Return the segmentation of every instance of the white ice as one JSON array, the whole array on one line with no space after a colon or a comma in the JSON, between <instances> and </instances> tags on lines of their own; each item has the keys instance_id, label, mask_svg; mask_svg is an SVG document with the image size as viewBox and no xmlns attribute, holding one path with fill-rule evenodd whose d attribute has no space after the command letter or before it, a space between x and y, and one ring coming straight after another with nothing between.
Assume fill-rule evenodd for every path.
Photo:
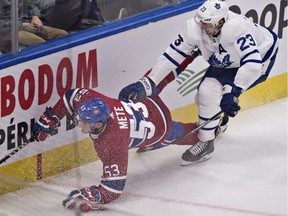
<instances>
[{"instance_id":1,"label":"white ice","mask_svg":"<svg viewBox=\"0 0 288 216\"><path fill-rule=\"evenodd\" d=\"M180 166L182 153L186 150L188 146L171 146L157 151L138 154L134 150L130 150L128 177L125 189L121 197L116 201L105 206L104 211L90 212L82 215L112 216L114 215L145 216L282 216L287 215L287 98L285 98L260 107L240 112L236 118L230 120L228 130L215 141L215 151L212 158L208 161L184 167ZM72 190L98 183L102 172L101 163L98 161L56 176L52 177L33 184L26 189L0 196L0 216L59 216L68 216L79 215L78 213L64 208L61 204L66 195ZM17 181L20 185L26 183Z\"/></svg>"}]
</instances>

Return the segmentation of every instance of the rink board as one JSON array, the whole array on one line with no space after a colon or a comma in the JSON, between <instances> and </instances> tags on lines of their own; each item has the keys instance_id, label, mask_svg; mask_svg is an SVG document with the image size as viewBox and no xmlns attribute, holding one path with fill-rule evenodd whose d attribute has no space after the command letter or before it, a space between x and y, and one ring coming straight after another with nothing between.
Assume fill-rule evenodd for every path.
<instances>
[{"instance_id":1,"label":"rink board","mask_svg":"<svg viewBox=\"0 0 288 216\"><path fill-rule=\"evenodd\" d=\"M28 182L34 182L43 178L55 175L74 168L94 161L98 159L93 147L92 141L88 138L80 141L57 148L37 155L12 163L0 168L0 172L9 176L13 176ZM241 111L283 98L287 97L287 73L271 78L242 95L240 101ZM193 122L197 121L197 109L195 104L193 104L182 108L173 110L172 112L173 120L186 122L193 121ZM22 188L22 186L20 185L11 184L0 179L0 195Z\"/></svg>"},{"instance_id":2,"label":"rink board","mask_svg":"<svg viewBox=\"0 0 288 216\"><path fill-rule=\"evenodd\" d=\"M75 47L67 47L67 50L58 50L36 58L27 55L23 57L28 62L19 62L15 65L10 65L1 71L1 83L8 82L12 75L18 84L26 80L39 79L40 75L47 74L52 71L58 74L62 73L59 68L70 66L74 68L81 68L85 60L90 68L96 67L97 74L88 74L92 80L85 80L83 73L81 78L84 84L89 81L89 85L108 96L117 97L119 90L124 86L136 80L142 76L144 71L148 70L154 63L157 58L174 38L180 28L179 23L192 16L189 12L159 21L150 23L143 27L137 27L132 31L128 30L118 34L112 35L82 44L76 43ZM97 160L97 156L93 148L91 141L78 130L67 130L61 129L58 136L54 136L39 144L35 142L30 144L9 160L7 164L0 167L0 172L29 182L33 182L65 171L84 164ZM279 55L269 79L265 82L243 94L240 99L240 104L243 110L262 105L287 96L287 40L281 39ZM197 121L197 109L193 101L195 91L183 94L174 89L181 89L175 81L161 93L161 96L172 112L173 119L184 122ZM1 116L1 128L8 130L11 126L22 123L19 119L25 119L26 123L38 116L44 111L45 107L55 103L59 97L59 88L54 84L52 96L47 101L36 92L35 98L43 102L38 104L34 101L29 108L28 100L21 104L22 108L17 107L21 101L16 101L16 114ZM262 21L265 13L270 14L268 6L274 5L272 1L266 0L260 5L242 4L241 8L245 14L252 7L258 9ZM274 30L278 33L283 33L282 38L287 38L287 31L282 32L279 22L288 19L280 16L280 4L275 6L278 10L275 16ZM4 182L0 181L0 194L21 188L21 186ZM194 67L187 67L191 71L199 71L208 66L200 62ZM2 157L14 149L5 149L5 143L0 146ZM80 77L75 71L67 71L66 77L71 72L74 80ZM163 36L159 39L153 37L159 33L159 28ZM40 88L40 83L36 83L35 89ZM124 53L128 48L130 57ZM141 43L139 43L139 35L142 35ZM171 99L171 91L176 94ZM148 33L152 37L143 37ZM53 81L58 81L56 77L52 77ZM138 41L131 46L131 41ZM17 94L22 94L19 88ZM233 5L236 1L230 0ZM26 95L21 95L24 100ZM114 51L111 53L111 45ZM97 58L97 62L92 61ZM23 111L23 107L28 109ZM112 75L114 79L110 80Z\"/></svg>"},{"instance_id":3,"label":"rink board","mask_svg":"<svg viewBox=\"0 0 288 216\"><path fill-rule=\"evenodd\" d=\"M275 101L275 100L287 97L287 73L273 77L258 85L248 91L244 92L239 99L240 99L240 105L241 109L240 112L245 110L251 108ZM177 109L171 111L174 120L184 122L191 122L197 121L198 113L197 107L195 103L190 105Z\"/></svg>"}]
</instances>

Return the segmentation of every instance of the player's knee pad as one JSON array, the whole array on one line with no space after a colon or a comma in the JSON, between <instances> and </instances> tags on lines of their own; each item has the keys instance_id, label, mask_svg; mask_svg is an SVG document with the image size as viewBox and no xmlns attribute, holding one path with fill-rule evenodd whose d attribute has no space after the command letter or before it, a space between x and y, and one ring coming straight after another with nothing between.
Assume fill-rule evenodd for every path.
<instances>
[{"instance_id":1,"label":"player's knee pad","mask_svg":"<svg viewBox=\"0 0 288 216\"><path fill-rule=\"evenodd\" d=\"M197 96L198 104L201 106L210 107L210 106L214 107L215 106L219 106L221 98L222 98L222 89L223 87L220 82L215 79L216 78L212 78L206 77L208 78L205 78L201 84L200 84Z\"/></svg>"}]
</instances>

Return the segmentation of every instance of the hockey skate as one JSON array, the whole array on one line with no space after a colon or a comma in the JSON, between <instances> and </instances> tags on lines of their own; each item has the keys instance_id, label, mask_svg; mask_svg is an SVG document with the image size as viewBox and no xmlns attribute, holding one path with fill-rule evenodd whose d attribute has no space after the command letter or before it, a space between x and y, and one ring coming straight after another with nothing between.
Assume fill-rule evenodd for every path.
<instances>
[{"instance_id":1,"label":"hockey skate","mask_svg":"<svg viewBox=\"0 0 288 216\"><path fill-rule=\"evenodd\" d=\"M200 162L205 161L211 158L211 153L213 153L214 149L214 140L221 134L225 132L228 126L227 124L229 120L229 117L225 114L224 114L221 119L219 123L219 124L215 130L215 137L213 140L207 141L206 142L200 141L191 147L182 154L182 161L181 165L184 166L191 164Z\"/></svg>"},{"instance_id":2,"label":"hockey skate","mask_svg":"<svg viewBox=\"0 0 288 216\"><path fill-rule=\"evenodd\" d=\"M191 147L182 154L182 161L181 165L184 166L191 164L200 162L205 161L211 158L210 154L214 151L214 140L209 140L211 141L205 141L207 142L200 141Z\"/></svg>"}]
</instances>

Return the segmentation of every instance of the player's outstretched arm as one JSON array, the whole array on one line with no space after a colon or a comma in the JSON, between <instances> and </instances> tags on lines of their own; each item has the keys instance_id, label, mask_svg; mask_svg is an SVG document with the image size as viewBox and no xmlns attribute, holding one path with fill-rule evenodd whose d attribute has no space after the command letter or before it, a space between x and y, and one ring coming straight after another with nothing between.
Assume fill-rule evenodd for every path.
<instances>
[{"instance_id":1,"label":"player's outstretched arm","mask_svg":"<svg viewBox=\"0 0 288 216\"><path fill-rule=\"evenodd\" d=\"M164 87L175 79L177 74L179 75L189 64L193 62L194 59L201 55L201 51L197 47L191 51L190 55L186 55L183 60L181 56L182 61L179 64L175 70L173 68L160 66L163 65L168 65L166 57L162 56L158 62L155 67L147 72L144 77L139 80L138 81L127 86L122 89L119 94L118 99L127 102L130 100L138 99L142 99L151 95L154 94L158 95L164 88ZM153 81L150 73L151 73L154 68L154 77L156 76L159 83ZM163 71L160 71L156 68L162 68ZM172 75L166 75L170 73Z\"/></svg>"}]
</instances>

